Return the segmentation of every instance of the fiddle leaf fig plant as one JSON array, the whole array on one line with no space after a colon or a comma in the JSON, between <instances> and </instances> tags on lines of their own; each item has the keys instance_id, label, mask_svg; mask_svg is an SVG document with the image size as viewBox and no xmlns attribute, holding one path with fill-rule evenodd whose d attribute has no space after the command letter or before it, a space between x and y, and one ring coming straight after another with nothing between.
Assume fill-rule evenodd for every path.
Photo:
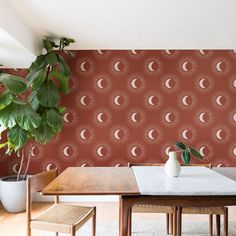
<instances>
[{"instance_id":1,"label":"fiddle leaf fig plant","mask_svg":"<svg viewBox=\"0 0 236 236\"><path fill-rule=\"evenodd\" d=\"M44 54L39 55L29 68L26 79L5 73L0 73L0 82L5 89L0 96L0 132L7 131L7 140L0 144L0 148L7 148L6 154L10 154L15 151L21 158L21 162L17 179L19 180L24 163L24 153L25 145L30 141L34 141L44 145L53 138L56 134L62 130L63 123L62 119L65 108L59 105L60 97L69 93L69 77L71 73L70 69L60 52L64 50L64 48L74 42L74 39L61 38L58 44L47 39L43 40L43 45L45 50ZM24 177L25 179L29 166L32 146L29 152L27 163L25 168Z\"/></svg>"},{"instance_id":2,"label":"fiddle leaf fig plant","mask_svg":"<svg viewBox=\"0 0 236 236\"><path fill-rule=\"evenodd\" d=\"M192 155L197 158L201 160L203 160L203 156L197 151L192 147L190 145L189 147L184 144L185 143L180 142L176 142L176 146L181 150L181 156L183 161L187 166L190 163L191 159L191 157Z\"/></svg>"}]
</instances>

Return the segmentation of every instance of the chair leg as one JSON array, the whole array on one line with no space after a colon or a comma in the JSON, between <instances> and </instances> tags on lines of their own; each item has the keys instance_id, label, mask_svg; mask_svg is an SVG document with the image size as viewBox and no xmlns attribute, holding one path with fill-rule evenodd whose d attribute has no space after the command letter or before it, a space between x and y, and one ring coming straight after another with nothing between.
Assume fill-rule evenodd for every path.
<instances>
[{"instance_id":1,"label":"chair leg","mask_svg":"<svg viewBox=\"0 0 236 236\"><path fill-rule=\"evenodd\" d=\"M178 227L177 228L178 232L178 236L181 236L182 232L182 207L178 207Z\"/></svg>"},{"instance_id":2,"label":"chair leg","mask_svg":"<svg viewBox=\"0 0 236 236\"><path fill-rule=\"evenodd\" d=\"M220 236L220 224L221 218L220 220L220 215L216 215L216 236Z\"/></svg>"},{"instance_id":3,"label":"chair leg","mask_svg":"<svg viewBox=\"0 0 236 236\"><path fill-rule=\"evenodd\" d=\"M128 222L128 236L131 236L132 234L132 207L129 211Z\"/></svg>"},{"instance_id":4,"label":"chair leg","mask_svg":"<svg viewBox=\"0 0 236 236\"><path fill-rule=\"evenodd\" d=\"M173 234L173 218L174 216L172 212L170 215L170 234Z\"/></svg>"},{"instance_id":5,"label":"chair leg","mask_svg":"<svg viewBox=\"0 0 236 236\"><path fill-rule=\"evenodd\" d=\"M213 216L211 213L209 216L209 226L210 232L210 236L213 236Z\"/></svg>"},{"instance_id":6,"label":"chair leg","mask_svg":"<svg viewBox=\"0 0 236 236\"><path fill-rule=\"evenodd\" d=\"M225 207L224 212L224 236L228 236L228 209L229 208Z\"/></svg>"},{"instance_id":7,"label":"chair leg","mask_svg":"<svg viewBox=\"0 0 236 236\"><path fill-rule=\"evenodd\" d=\"M31 236L31 231L30 227L27 226L27 234L25 235L30 236Z\"/></svg>"},{"instance_id":8,"label":"chair leg","mask_svg":"<svg viewBox=\"0 0 236 236\"><path fill-rule=\"evenodd\" d=\"M60 234L57 232L56 231L55 236L58 236Z\"/></svg>"},{"instance_id":9,"label":"chair leg","mask_svg":"<svg viewBox=\"0 0 236 236\"><path fill-rule=\"evenodd\" d=\"M173 221L173 236L177 236L177 207L174 208Z\"/></svg>"},{"instance_id":10,"label":"chair leg","mask_svg":"<svg viewBox=\"0 0 236 236\"><path fill-rule=\"evenodd\" d=\"M92 236L95 236L96 234L96 207L94 207L94 214L92 218Z\"/></svg>"},{"instance_id":11,"label":"chair leg","mask_svg":"<svg viewBox=\"0 0 236 236\"><path fill-rule=\"evenodd\" d=\"M76 232L75 227L73 227L71 232L71 236L76 236Z\"/></svg>"},{"instance_id":12,"label":"chair leg","mask_svg":"<svg viewBox=\"0 0 236 236\"><path fill-rule=\"evenodd\" d=\"M166 216L166 228L167 234L170 234L169 229L169 218L170 216L169 215L171 214L167 213Z\"/></svg>"}]
</instances>

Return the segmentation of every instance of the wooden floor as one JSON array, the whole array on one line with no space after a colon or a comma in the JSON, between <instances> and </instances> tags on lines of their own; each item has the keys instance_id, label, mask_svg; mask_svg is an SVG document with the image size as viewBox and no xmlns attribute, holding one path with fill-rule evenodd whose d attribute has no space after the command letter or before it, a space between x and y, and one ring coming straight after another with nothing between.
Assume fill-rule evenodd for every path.
<instances>
[{"instance_id":1,"label":"wooden floor","mask_svg":"<svg viewBox=\"0 0 236 236\"><path fill-rule=\"evenodd\" d=\"M0 236L25 236L25 222L26 220L25 213L12 214L8 213L3 209L0 204ZM81 203L78 205L85 205L90 206L97 205L97 221L105 221L114 220L118 221L118 203L103 203L99 202L100 203ZM158 220L163 221L166 217L162 214L135 214L133 218L137 221L140 220ZM209 217L201 215L197 215L189 216L185 215L182 220L191 221L207 221ZM52 204L50 203L35 203L33 209L33 214L37 214ZM229 207L229 220L235 222L236 222L236 207ZM40 231L33 231L33 236L40 236Z\"/></svg>"}]
</instances>

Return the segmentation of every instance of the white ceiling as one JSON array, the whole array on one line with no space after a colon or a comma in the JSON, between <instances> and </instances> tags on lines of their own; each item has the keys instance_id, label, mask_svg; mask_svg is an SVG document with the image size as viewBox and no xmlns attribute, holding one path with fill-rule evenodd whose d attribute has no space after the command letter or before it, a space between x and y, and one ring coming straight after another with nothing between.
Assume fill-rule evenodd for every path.
<instances>
[{"instance_id":1,"label":"white ceiling","mask_svg":"<svg viewBox=\"0 0 236 236\"><path fill-rule=\"evenodd\" d=\"M37 54L38 43L37 39L39 40L46 35L56 37L64 36L73 38L77 41L70 49L236 49L236 13L235 15L236 4L236 0L16 0L0 0L0 26L8 34L21 44L28 54L26 63L19 63L19 66L28 64L28 60L32 60L32 56ZM8 8L11 8L11 14L5 11L1 4L8 4ZM9 21L1 21L1 15L7 17Z\"/></svg>"}]
</instances>

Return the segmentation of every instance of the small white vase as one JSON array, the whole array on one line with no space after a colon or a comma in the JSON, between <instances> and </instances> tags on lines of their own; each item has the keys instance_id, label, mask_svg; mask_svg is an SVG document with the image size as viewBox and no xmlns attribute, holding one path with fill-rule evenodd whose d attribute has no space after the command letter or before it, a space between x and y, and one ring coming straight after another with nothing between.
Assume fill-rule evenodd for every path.
<instances>
[{"instance_id":1,"label":"small white vase","mask_svg":"<svg viewBox=\"0 0 236 236\"><path fill-rule=\"evenodd\" d=\"M174 151L170 151L169 154L169 158L166 163L165 166L165 171L168 176L173 177L178 177L179 175L181 170L181 166L177 158L177 152Z\"/></svg>"}]
</instances>

